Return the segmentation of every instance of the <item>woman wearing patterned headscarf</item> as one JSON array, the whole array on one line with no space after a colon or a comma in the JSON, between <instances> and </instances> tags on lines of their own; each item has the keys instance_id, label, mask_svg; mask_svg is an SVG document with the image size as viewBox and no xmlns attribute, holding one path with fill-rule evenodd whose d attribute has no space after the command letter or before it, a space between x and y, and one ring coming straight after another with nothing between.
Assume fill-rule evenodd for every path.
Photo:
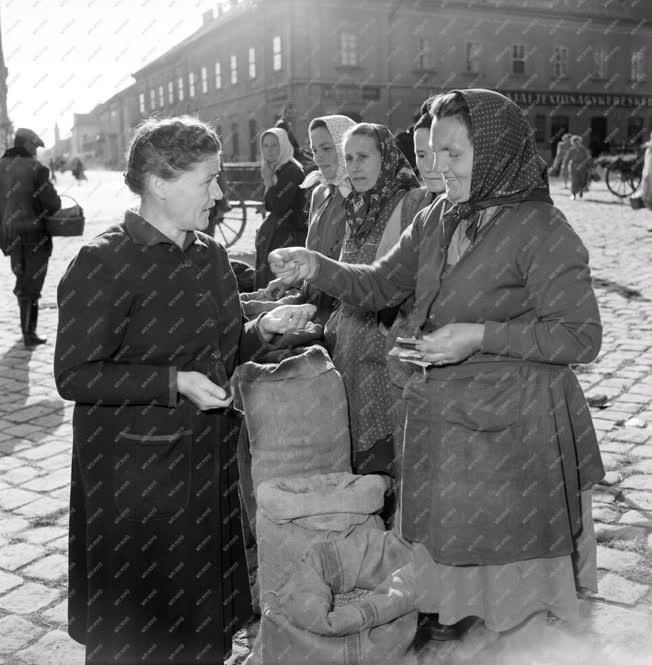
<instances>
[{"instance_id":1,"label":"woman wearing patterned headscarf","mask_svg":"<svg viewBox=\"0 0 652 665\"><path fill-rule=\"evenodd\" d=\"M392 246L425 203L425 196L412 169L387 128L381 125L361 123L348 130L344 136L345 167L353 189L344 202L346 228L340 258L343 263L371 264ZM370 313L344 303L335 312L326 326L326 339L336 367L343 376L349 407L353 470L357 473L383 473L394 476L394 405L390 391L386 362L385 335L396 317L397 309L384 309L378 313Z\"/></svg>"},{"instance_id":2,"label":"woman wearing patterned headscarf","mask_svg":"<svg viewBox=\"0 0 652 665\"><path fill-rule=\"evenodd\" d=\"M293 149L286 132L280 128L273 128L265 131L261 136L261 152L262 156L261 171L265 188L264 201L265 208L269 213L258 230L256 236L256 270L254 285L256 289L266 286L273 276L269 269L266 258L269 252L279 247L304 244L307 230L304 212L305 193L299 186L304 178L303 167L293 158Z\"/></svg>"},{"instance_id":3,"label":"woman wearing patterned headscarf","mask_svg":"<svg viewBox=\"0 0 652 665\"><path fill-rule=\"evenodd\" d=\"M496 92L478 89L453 91L434 99L431 135L438 170L445 179L447 195L419 214L396 246L372 266L345 266L303 249L282 250L269 257L275 274L286 280L302 278L366 312L388 307L414 294L408 332L416 337L413 350L401 354L416 365L403 393L407 411L402 468L401 527L403 537L423 543L431 556L419 575L421 612L438 613L441 623L451 625L470 615L482 618L489 637L528 621L538 626L548 610L563 619L576 619L579 611L576 590L596 590L596 545L591 516L591 488L604 473L590 414L571 364L592 362L600 350L602 329L584 245L550 198L545 163L537 154L532 129L516 104Z\"/></svg>"}]
</instances>

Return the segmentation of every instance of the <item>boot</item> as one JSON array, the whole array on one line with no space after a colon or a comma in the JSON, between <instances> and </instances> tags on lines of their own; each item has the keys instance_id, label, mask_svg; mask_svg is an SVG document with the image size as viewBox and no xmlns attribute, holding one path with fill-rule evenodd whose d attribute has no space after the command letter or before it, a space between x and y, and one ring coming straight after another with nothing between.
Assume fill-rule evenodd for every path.
<instances>
[{"instance_id":1,"label":"boot","mask_svg":"<svg viewBox=\"0 0 652 665\"><path fill-rule=\"evenodd\" d=\"M31 348L46 343L46 339L38 337L36 333L36 330L38 318L38 301L29 301L22 301L25 302L25 326L23 336L25 348Z\"/></svg>"},{"instance_id":2,"label":"boot","mask_svg":"<svg viewBox=\"0 0 652 665\"><path fill-rule=\"evenodd\" d=\"M25 335L27 330L26 325L26 313L29 306L29 300L22 298L17 298L18 302L20 315L21 334Z\"/></svg>"}]
</instances>

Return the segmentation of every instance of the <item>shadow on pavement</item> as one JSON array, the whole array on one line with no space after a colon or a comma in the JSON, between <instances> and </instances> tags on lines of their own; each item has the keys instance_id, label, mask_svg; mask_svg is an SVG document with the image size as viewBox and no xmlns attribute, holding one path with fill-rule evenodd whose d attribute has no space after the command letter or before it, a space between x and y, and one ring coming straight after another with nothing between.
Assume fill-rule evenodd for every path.
<instances>
[{"instance_id":1,"label":"shadow on pavement","mask_svg":"<svg viewBox=\"0 0 652 665\"><path fill-rule=\"evenodd\" d=\"M55 398L44 398L40 400L29 400L30 390L29 364L32 357L32 351L24 349L22 339L16 341L0 358L0 402L1 406L0 417L5 423L3 430L10 438L0 442L0 454L11 454L19 443L23 448L26 439L37 445L40 441L48 436L64 422L65 412L65 404L63 400ZM21 432L21 426L26 426L30 430Z\"/></svg>"}]
</instances>

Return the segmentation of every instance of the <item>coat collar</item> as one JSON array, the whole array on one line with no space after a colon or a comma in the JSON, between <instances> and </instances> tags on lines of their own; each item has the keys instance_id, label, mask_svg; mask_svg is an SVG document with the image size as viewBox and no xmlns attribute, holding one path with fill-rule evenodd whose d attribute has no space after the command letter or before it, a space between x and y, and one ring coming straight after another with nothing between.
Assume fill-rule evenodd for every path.
<instances>
[{"instance_id":1,"label":"coat collar","mask_svg":"<svg viewBox=\"0 0 652 665\"><path fill-rule=\"evenodd\" d=\"M166 244L175 245L174 241L160 231L132 209L128 209L125 213L125 218L124 223L127 231L136 244L151 246L158 244ZM209 246L193 231L187 231L182 250L185 251L194 244L203 247Z\"/></svg>"}]
</instances>

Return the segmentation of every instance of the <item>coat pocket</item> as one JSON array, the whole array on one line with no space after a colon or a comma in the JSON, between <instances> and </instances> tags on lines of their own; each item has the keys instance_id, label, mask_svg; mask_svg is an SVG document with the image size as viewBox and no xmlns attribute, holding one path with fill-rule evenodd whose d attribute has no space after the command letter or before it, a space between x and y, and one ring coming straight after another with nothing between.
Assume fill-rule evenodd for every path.
<instances>
[{"instance_id":1,"label":"coat pocket","mask_svg":"<svg viewBox=\"0 0 652 665\"><path fill-rule=\"evenodd\" d=\"M178 513L187 507L190 494L190 479L192 430L181 427L171 434L165 434L150 432L142 434L129 430L122 431L116 438L114 445L114 501L119 514L130 520L136 520L144 523L150 520L167 518Z\"/></svg>"},{"instance_id":2,"label":"coat pocket","mask_svg":"<svg viewBox=\"0 0 652 665\"><path fill-rule=\"evenodd\" d=\"M524 392L524 386L518 370L512 371L482 371L470 378L451 378L433 382L438 399L431 401L433 419L461 426L474 431L498 432L520 423L522 419Z\"/></svg>"}]
</instances>

